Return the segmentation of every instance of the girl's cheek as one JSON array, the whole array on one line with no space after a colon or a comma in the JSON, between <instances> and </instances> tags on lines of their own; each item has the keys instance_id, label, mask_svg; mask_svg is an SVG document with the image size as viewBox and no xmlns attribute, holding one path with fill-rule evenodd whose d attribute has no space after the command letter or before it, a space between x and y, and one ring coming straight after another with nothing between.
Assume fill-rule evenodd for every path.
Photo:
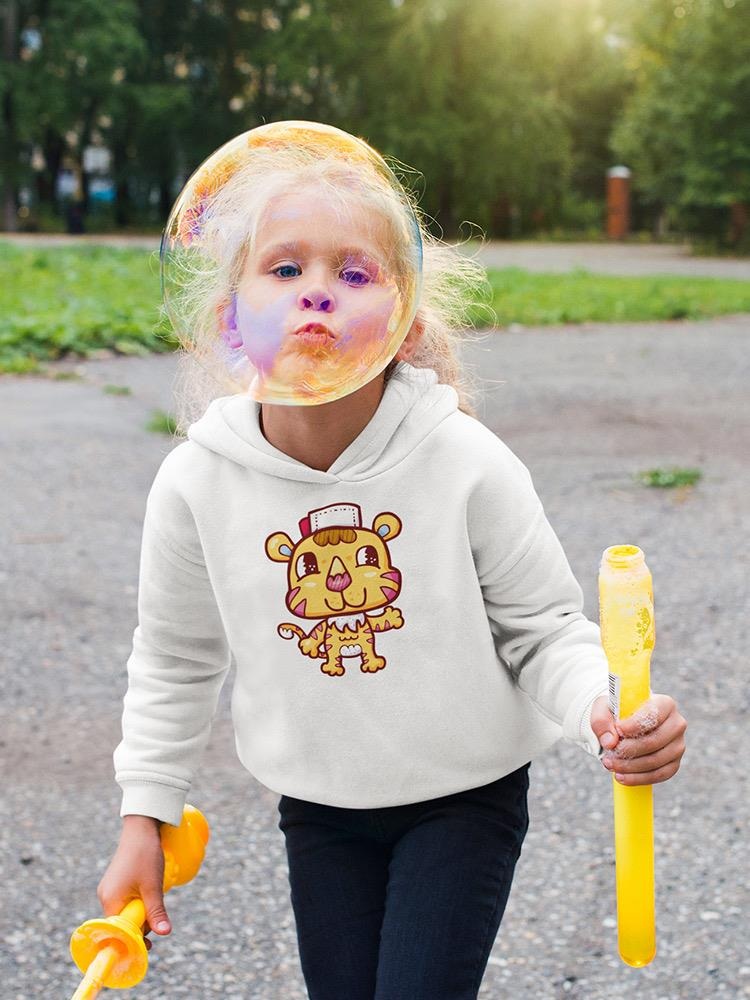
<instances>
[{"instance_id":1,"label":"girl's cheek","mask_svg":"<svg viewBox=\"0 0 750 1000\"><path fill-rule=\"evenodd\" d=\"M257 369L267 371L272 368L285 336L287 318L296 304L295 292L285 291L272 301L265 300L262 306L257 307L240 294L237 301L237 324L247 356Z\"/></svg>"},{"instance_id":2,"label":"girl's cheek","mask_svg":"<svg viewBox=\"0 0 750 1000\"><path fill-rule=\"evenodd\" d=\"M397 296L395 291L388 289L368 300L367 304L361 304L359 310L346 318L342 323L342 333L347 341L360 342L364 339L382 339L387 333L389 321L395 309Z\"/></svg>"}]
</instances>

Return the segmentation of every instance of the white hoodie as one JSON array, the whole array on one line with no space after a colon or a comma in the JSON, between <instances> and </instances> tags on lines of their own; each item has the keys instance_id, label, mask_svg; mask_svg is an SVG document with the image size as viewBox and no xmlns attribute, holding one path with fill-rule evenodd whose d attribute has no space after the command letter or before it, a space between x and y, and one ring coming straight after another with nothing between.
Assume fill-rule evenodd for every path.
<instances>
[{"instance_id":1,"label":"white hoodie","mask_svg":"<svg viewBox=\"0 0 750 1000\"><path fill-rule=\"evenodd\" d=\"M216 399L161 464L148 496L142 539L138 612L122 719L123 737L114 754L116 778L123 791L121 814L145 814L177 826L211 726L223 682L234 657L236 665L232 712L238 758L258 780L279 794L350 809L384 807L425 800L489 783L535 758L564 736L595 756L601 751L590 725L591 702L608 691L608 668L598 627L582 614L582 593L521 460L483 424L458 410L455 389L438 383L436 373L401 362L370 422L326 472L315 470L275 449L260 433L258 404L246 393Z\"/></svg>"}]
</instances>

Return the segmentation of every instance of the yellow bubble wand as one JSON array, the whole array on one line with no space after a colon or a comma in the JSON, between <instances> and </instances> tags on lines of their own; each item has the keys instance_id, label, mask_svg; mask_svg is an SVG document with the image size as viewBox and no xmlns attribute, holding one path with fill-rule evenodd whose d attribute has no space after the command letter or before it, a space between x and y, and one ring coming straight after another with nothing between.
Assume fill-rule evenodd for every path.
<instances>
[{"instance_id":1,"label":"yellow bubble wand","mask_svg":"<svg viewBox=\"0 0 750 1000\"><path fill-rule=\"evenodd\" d=\"M148 968L148 952L144 943L145 908L142 898L130 900L118 915L86 921L73 933L70 943L71 954L79 969L85 976L71 1000L93 1000L103 988L130 988L142 980ZM163 892L192 880L200 869L209 837L209 828L204 816L196 807L186 804L179 827L164 823L159 831L164 858Z\"/></svg>"},{"instance_id":2,"label":"yellow bubble wand","mask_svg":"<svg viewBox=\"0 0 750 1000\"><path fill-rule=\"evenodd\" d=\"M600 619L601 639L609 664L609 706L616 719L630 717L650 696L650 658L655 642L654 606L652 578L641 549L633 545L617 545L604 550L599 573ZM619 955L628 966L640 967L650 964L656 953L652 785L624 786L613 777L618 944Z\"/></svg>"}]
</instances>

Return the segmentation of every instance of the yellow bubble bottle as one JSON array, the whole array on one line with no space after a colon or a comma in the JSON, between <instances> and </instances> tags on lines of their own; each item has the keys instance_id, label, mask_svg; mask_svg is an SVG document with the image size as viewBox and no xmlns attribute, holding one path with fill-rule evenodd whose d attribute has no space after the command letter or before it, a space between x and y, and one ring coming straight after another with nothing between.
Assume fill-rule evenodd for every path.
<instances>
[{"instance_id":1,"label":"yellow bubble bottle","mask_svg":"<svg viewBox=\"0 0 750 1000\"><path fill-rule=\"evenodd\" d=\"M609 692L610 708L617 719L630 717L650 696L650 658L655 642L654 604L652 579L642 550L635 545L615 545L604 550L599 573L600 620L601 639L609 664ZM650 964L656 953L652 785L624 786L613 776L618 944L619 956L629 966L640 967Z\"/></svg>"}]
</instances>

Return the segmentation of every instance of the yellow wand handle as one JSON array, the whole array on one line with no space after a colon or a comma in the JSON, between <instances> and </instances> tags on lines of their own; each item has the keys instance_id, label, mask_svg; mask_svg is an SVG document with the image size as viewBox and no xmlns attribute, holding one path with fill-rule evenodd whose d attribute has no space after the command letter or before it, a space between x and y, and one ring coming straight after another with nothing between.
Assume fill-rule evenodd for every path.
<instances>
[{"instance_id":1,"label":"yellow wand handle","mask_svg":"<svg viewBox=\"0 0 750 1000\"><path fill-rule=\"evenodd\" d=\"M652 578L641 549L633 545L617 545L604 550L599 573L600 620L602 642L609 664L610 708L617 719L631 716L650 696L650 658L655 642L654 608ZM623 786L613 777L618 943L619 956L628 966L639 967L649 965L656 953L652 785Z\"/></svg>"},{"instance_id":2,"label":"yellow wand handle","mask_svg":"<svg viewBox=\"0 0 750 1000\"><path fill-rule=\"evenodd\" d=\"M137 898L129 901L119 914L85 921L73 934L70 941L71 955L84 977L71 1000L93 1000L103 988L120 989L133 987L144 977L148 966L147 950L144 942L145 908L142 899ZM201 812L191 804L185 804L179 827L164 823L160 829L160 838L164 859L163 893L192 880L200 869L210 835L207 821Z\"/></svg>"}]
</instances>

